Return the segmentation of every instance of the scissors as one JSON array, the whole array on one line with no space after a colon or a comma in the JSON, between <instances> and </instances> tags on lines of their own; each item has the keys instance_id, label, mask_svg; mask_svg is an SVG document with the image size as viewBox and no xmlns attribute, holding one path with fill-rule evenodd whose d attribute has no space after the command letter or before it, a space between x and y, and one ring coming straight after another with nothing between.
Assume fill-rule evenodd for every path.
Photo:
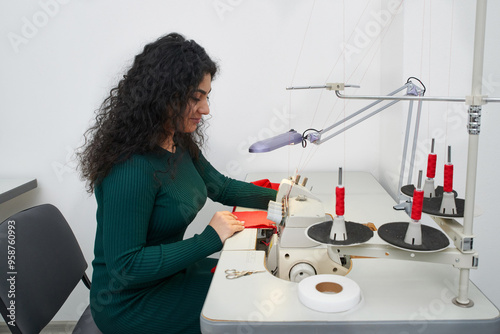
<instances>
[{"instance_id":1,"label":"scissors","mask_svg":"<svg viewBox=\"0 0 500 334\"><path fill-rule=\"evenodd\" d=\"M255 271L252 270L248 271L239 271L235 269L228 269L226 270L225 271L227 280L228 279L234 279L239 278L245 276L251 275L255 273L265 272L263 271L265 270Z\"/></svg>"}]
</instances>

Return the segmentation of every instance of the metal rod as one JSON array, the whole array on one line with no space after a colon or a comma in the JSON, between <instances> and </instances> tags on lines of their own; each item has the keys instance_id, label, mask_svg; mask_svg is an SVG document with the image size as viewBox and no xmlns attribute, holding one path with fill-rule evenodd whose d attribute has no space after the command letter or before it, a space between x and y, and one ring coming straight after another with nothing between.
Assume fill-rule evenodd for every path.
<instances>
[{"instance_id":1,"label":"metal rod","mask_svg":"<svg viewBox=\"0 0 500 334\"><path fill-rule=\"evenodd\" d=\"M394 97L389 96L367 95L351 95L341 94L339 90L334 90L338 98L344 99L377 100L404 100L431 101L454 102L466 102L466 97L447 97L439 96L435 97L423 96L402 96ZM292 86L286 87L286 90L295 90L318 89L328 89L332 90L332 86L326 85L313 85L309 86ZM500 102L500 98L494 97L483 97L482 99L485 103L490 102ZM347 85L347 84L343 87L359 88L361 86L355 85Z\"/></svg>"},{"instance_id":2,"label":"metal rod","mask_svg":"<svg viewBox=\"0 0 500 334\"><path fill-rule=\"evenodd\" d=\"M323 143L332 138L360 123L369 118L373 116L383 110L393 105L398 102L399 102L397 99L396 101L392 101L386 105L378 109L364 117L357 121L352 124L351 124L336 132L331 135L321 139L314 143L319 145L319 144Z\"/></svg>"},{"instance_id":3,"label":"metal rod","mask_svg":"<svg viewBox=\"0 0 500 334\"><path fill-rule=\"evenodd\" d=\"M476 18L475 25L474 48L473 68L472 75L472 87L471 89L473 97L477 96L481 96L482 92L483 65L484 57L484 52L485 32L486 22L487 0L478 0L476 4Z\"/></svg>"},{"instance_id":4,"label":"metal rod","mask_svg":"<svg viewBox=\"0 0 500 334\"><path fill-rule=\"evenodd\" d=\"M286 87L286 90L294 90L313 89L324 89L333 90L333 88L340 87L342 84L327 84L326 85L322 85L302 86L292 86ZM343 87L360 88L360 85L344 84L343 85Z\"/></svg>"},{"instance_id":5,"label":"metal rod","mask_svg":"<svg viewBox=\"0 0 500 334\"><path fill-rule=\"evenodd\" d=\"M474 43L474 53L472 79L472 96L481 96L482 92L482 87L483 65L486 18L487 4L486 0L478 0L476 7L476 19ZM472 235L475 197L475 191L477 167L479 136L475 135L469 134L468 156L467 165L464 217L464 234L468 235Z\"/></svg>"},{"instance_id":6,"label":"metal rod","mask_svg":"<svg viewBox=\"0 0 500 334\"><path fill-rule=\"evenodd\" d=\"M410 162L410 167L408 177L408 184L411 184L411 180L413 172L414 163L416 152L418 137L419 131L420 119L422 108L422 101L418 101L418 104L417 113L415 125L414 136L412 146L412 152Z\"/></svg>"},{"instance_id":7,"label":"metal rod","mask_svg":"<svg viewBox=\"0 0 500 334\"><path fill-rule=\"evenodd\" d=\"M447 160L448 164L451 164L451 146L448 146L448 151Z\"/></svg>"},{"instance_id":8,"label":"metal rod","mask_svg":"<svg viewBox=\"0 0 500 334\"><path fill-rule=\"evenodd\" d=\"M402 100L425 101L432 101L455 102L465 102L467 99L460 97L436 97L414 96L378 96L372 95L374 96L368 95L345 95L341 94L339 90L335 90L336 96L343 99L376 100Z\"/></svg>"},{"instance_id":9,"label":"metal rod","mask_svg":"<svg viewBox=\"0 0 500 334\"><path fill-rule=\"evenodd\" d=\"M338 185L341 186L342 186L342 167L339 167L338 178Z\"/></svg>"},{"instance_id":10,"label":"metal rod","mask_svg":"<svg viewBox=\"0 0 500 334\"><path fill-rule=\"evenodd\" d=\"M419 189L421 189L422 179L422 170L419 170L418 182L417 189L421 190Z\"/></svg>"},{"instance_id":11,"label":"metal rod","mask_svg":"<svg viewBox=\"0 0 500 334\"><path fill-rule=\"evenodd\" d=\"M466 305L470 303L470 299L468 297L469 285L469 281L470 271L471 270L462 268L460 269L459 280L459 288L458 295L456 299L456 301L460 304Z\"/></svg>"},{"instance_id":12,"label":"metal rod","mask_svg":"<svg viewBox=\"0 0 500 334\"><path fill-rule=\"evenodd\" d=\"M403 185L403 181L405 170L406 162L406 158L408 149L409 135L412 117L413 101L409 101L409 106L407 120L405 135L405 137L403 147L402 162L401 160L400 176L398 186L398 190L397 190L400 195L400 200L405 200L405 199L401 191L400 191ZM410 183L409 181L408 184Z\"/></svg>"},{"instance_id":13,"label":"metal rod","mask_svg":"<svg viewBox=\"0 0 500 334\"><path fill-rule=\"evenodd\" d=\"M436 139L432 138L431 148L431 152L433 155L434 152L435 140Z\"/></svg>"},{"instance_id":14,"label":"metal rod","mask_svg":"<svg viewBox=\"0 0 500 334\"><path fill-rule=\"evenodd\" d=\"M384 102L381 100L372 103L366 106L354 113L350 115L328 127L320 131L320 133L324 133L344 123L352 118L369 109L381 102ZM395 94L396 94L401 91L408 88L408 87L413 84L409 83L406 83L406 84L392 92L387 95L391 96Z\"/></svg>"},{"instance_id":15,"label":"metal rod","mask_svg":"<svg viewBox=\"0 0 500 334\"><path fill-rule=\"evenodd\" d=\"M479 135L469 135L468 153L467 168L466 180L465 195L464 218L464 235L473 235L473 219L474 211L475 193L476 177L478 153L478 149Z\"/></svg>"},{"instance_id":16,"label":"metal rod","mask_svg":"<svg viewBox=\"0 0 500 334\"><path fill-rule=\"evenodd\" d=\"M484 96L483 101L488 102L500 102L500 98L495 98L485 97Z\"/></svg>"},{"instance_id":17,"label":"metal rod","mask_svg":"<svg viewBox=\"0 0 500 334\"><path fill-rule=\"evenodd\" d=\"M323 85L317 85L313 86L292 86L286 87L286 90L295 90L312 89L324 89L328 87L329 86Z\"/></svg>"},{"instance_id":18,"label":"metal rod","mask_svg":"<svg viewBox=\"0 0 500 334\"><path fill-rule=\"evenodd\" d=\"M475 193L477 170L479 135L469 133L465 196L463 231L465 235L473 235L473 222L475 199ZM484 46L486 22L487 0L477 0L476 7L475 32L474 41L474 51L471 96L476 97L481 96L482 90L483 65L484 55ZM465 304L469 303L468 293L469 277L469 270L460 270L459 283L459 290L457 300L458 303Z\"/></svg>"}]
</instances>

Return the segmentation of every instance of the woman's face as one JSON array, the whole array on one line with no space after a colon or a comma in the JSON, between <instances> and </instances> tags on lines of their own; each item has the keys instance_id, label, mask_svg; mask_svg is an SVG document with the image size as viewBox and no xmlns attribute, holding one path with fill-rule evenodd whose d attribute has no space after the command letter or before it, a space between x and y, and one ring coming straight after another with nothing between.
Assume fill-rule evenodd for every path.
<instances>
[{"instance_id":1,"label":"woman's face","mask_svg":"<svg viewBox=\"0 0 500 334\"><path fill-rule=\"evenodd\" d=\"M203 115L208 115L210 111L209 108L209 94L211 90L211 74L206 74L198 87L195 91L193 95L193 99L190 100L189 104L184 120L184 133L191 133L195 131Z\"/></svg>"}]
</instances>

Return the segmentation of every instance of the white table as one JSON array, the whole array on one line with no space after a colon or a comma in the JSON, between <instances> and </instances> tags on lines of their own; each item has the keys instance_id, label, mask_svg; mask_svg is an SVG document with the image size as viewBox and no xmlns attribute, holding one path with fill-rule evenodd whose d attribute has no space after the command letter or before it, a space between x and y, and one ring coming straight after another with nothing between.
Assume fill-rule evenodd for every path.
<instances>
[{"instance_id":1,"label":"white table","mask_svg":"<svg viewBox=\"0 0 500 334\"><path fill-rule=\"evenodd\" d=\"M297 296L297 283L280 279L267 272L230 280L226 279L224 271L231 268L265 270L265 252L255 250L256 230L248 229L227 240L223 250L201 314L202 333L308 333L407 334L411 333L454 334L465 333L500 334L500 312L471 281L469 289L469 296L475 305L470 308L461 308L451 302L456 295L458 282L458 270L449 265L385 259L353 259L353 268L347 276L355 281L361 287L363 299L361 303L353 309L340 313L326 313L314 311L302 305ZM346 220L374 223L377 227L390 221L410 221L404 212L392 210L393 200L369 173L350 172L345 174L344 184L346 188ZM328 212L334 213L334 204L331 195L337 183L337 173L311 173L308 177L314 193L322 198ZM249 175L248 180L268 178L273 182L278 182L287 175L276 173ZM384 243L376 233L370 243Z\"/></svg>"},{"instance_id":2,"label":"white table","mask_svg":"<svg viewBox=\"0 0 500 334\"><path fill-rule=\"evenodd\" d=\"M37 180L29 178L16 178L10 179L2 178L0 181L0 204L23 194L24 193L37 187Z\"/></svg>"}]
</instances>

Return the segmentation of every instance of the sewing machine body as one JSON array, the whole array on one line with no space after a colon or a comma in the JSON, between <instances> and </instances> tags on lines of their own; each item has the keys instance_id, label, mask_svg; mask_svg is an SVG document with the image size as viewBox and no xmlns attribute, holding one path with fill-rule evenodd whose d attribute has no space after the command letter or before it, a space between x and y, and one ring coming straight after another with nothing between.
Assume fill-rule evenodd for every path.
<instances>
[{"instance_id":1,"label":"sewing machine body","mask_svg":"<svg viewBox=\"0 0 500 334\"><path fill-rule=\"evenodd\" d=\"M267 217L276 223L278 231L269 253L267 262L268 270L276 274L279 278L298 282L306 277L318 274L332 274L345 275L349 272L351 265L350 257L341 257L337 255L329 256L326 247L312 240L306 236L306 229L314 224L332 220L332 216L326 212L323 204L319 197L313 194L311 190L306 188L306 178L303 184L299 184L300 177L296 178L282 179L275 202L270 203L268 211L272 213ZM281 212L279 216L274 213Z\"/></svg>"}]
</instances>

